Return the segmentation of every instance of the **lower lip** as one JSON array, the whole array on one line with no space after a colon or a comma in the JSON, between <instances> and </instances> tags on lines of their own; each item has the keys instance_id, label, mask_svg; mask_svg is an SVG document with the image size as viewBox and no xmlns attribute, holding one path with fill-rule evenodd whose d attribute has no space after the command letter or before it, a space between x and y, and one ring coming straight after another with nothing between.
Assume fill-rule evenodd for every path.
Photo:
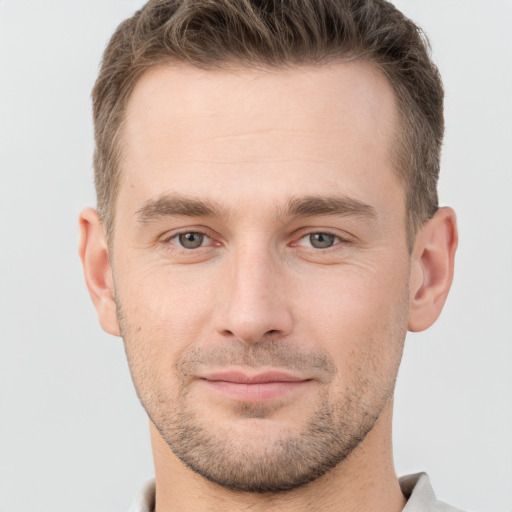
<instances>
[{"instance_id":1,"label":"lower lip","mask_svg":"<svg viewBox=\"0 0 512 512\"><path fill-rule=\"evenodd\" d=\"M216 391L235 399L242 401L261 402L271 400L297 390L305 385L310 381L286 381L255 383L241 383L226 381L203 380L208 386Z\"/></svg>"}]
</instances>

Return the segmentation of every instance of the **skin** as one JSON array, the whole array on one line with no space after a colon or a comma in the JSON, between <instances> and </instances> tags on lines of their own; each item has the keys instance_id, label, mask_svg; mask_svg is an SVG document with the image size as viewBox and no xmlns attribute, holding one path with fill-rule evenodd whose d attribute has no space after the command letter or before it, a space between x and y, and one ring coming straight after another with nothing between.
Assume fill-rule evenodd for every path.
<instances>
[{"instance_id":1,"label":"skin","mask_svg":"<svg viewBox=\"0 0 512 512\"><path fill-rule=\"evenodd\" d=\"M141 78L128 103L126 124L122 134L123 176L116 205L113 240L108 244L94 209L82 211L80 249L86 280L104 330L123 337L136 391L149 415L157 486L156 511L179 510L359 510L401 510L405 503L393 467L391 444L392 396L406 331L427 329L439 315L451 283L457 238L454 211L441 208L416 236L412 253L408 251L403 190L391 163L397 115L393 90L385 77L370 64L357 62L284 70L243 70L203 71L184 65L154 68ZM249 378L267 371L282 371L299 382L269 385L241 386L215 374L236 371ZM186 232L197 247L183 248Z\"/></svg>"}]
</instances>

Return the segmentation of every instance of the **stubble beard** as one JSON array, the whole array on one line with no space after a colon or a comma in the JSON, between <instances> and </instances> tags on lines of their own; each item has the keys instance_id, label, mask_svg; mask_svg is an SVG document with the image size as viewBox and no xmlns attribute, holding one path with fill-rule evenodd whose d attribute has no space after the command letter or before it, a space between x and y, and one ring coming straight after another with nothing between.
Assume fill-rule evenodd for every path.
<instances>
[{"instance_id":1,"label":"stubble beard","mask_svg":"<svg viewBox=\"0 0 512 512\"><path fill-rule=\"evenodd\" d=\"M232 430L220 429L198 417L193 408L188 406L185 395L171 415L166 415L164 410L153 411L151 419L175 455L188 467L206 479L228 489L245 492L262 493L277 493L295 489L319 478L347 458L366 436L379 416L366 415L358 424L351 424L351 418L339 414L324 396L304 428L297 433L283 432L278 437L266 436L254 426L242 437ZM241 417L258 421L266 421L266 407L258 404L242 403L237 407ZM247 435L254 435L254 439L247 439Z\"/></svg>"},{"instance_id":2,"label":"stubble beard","mask_svg":"<svg viewBox=\"0 0 512 512\"><path fill-rule=\"evenodd\" d=\"M383 408L392 399L396 373L385 383L380 382L378 389L370 378L374 369L370 366L360 370L350 387L341 391L330 386L337 374L336 366L327 354L318 351L306 353L300 346L291 347L289 342L276 339L252 345L234 341L224 349L191 349L182 353L174 368L179 384L173 394L164 391L151 367L151 361L142 359L129 349L142 341L140 335L135 337L124 318L120 315L123 338L131 372L139 398L149 417L176 457L196 473L222 487L238 491L258 493L277 493L295 489L319 478L344 461L366 437L375 424ZM269 364L293 371L308 368L322 368L323 380L315 397L316 405L303 427L297 430L285 429L277 435L265 436L265 429L251 428L246 431L227 428L211 422L191 398L190 377L201 362L223 367L233 363L248 367L259 368ZM272 414L272 407L265 404L237 402L236 409L239 418L265 422Z\"/></svg>"}]
</instances>

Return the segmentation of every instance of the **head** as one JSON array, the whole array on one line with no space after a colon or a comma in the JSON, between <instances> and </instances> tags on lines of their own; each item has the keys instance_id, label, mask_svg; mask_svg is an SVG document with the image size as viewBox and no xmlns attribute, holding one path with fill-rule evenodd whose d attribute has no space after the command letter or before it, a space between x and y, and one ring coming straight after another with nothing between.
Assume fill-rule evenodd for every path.
<instances>
[{"instance_id":1,"label":"head","mask_svg":"<svg viewBox=\"0 0 512 512\"><path fill-rule=\"evenodd\" d=\"M435 213L438 207L437 184L444 127L442 83L437 69L430 59L428 42L419 28L388 2L383 0L320 0L313 3L306 0L255 2L244 0L240 2L222 1L216 2L155 0L147 3L145 7L119 26L106 49L100 73L93 91L93 103L96 146L94 163L98 210L108 237L112 233L117 195L122 178L122 134L128 101L137 82L147 70L163 64L184 63L203 69L220 69L233 67L285 69L300 66L320 66L337 61L357 61L371 63L387 77L394 91L398 120L393 139L394 169L401 182L406 200L407 229L410 245L418 228Z\"/></svg>"},{"instance_id":2,"label":"head","mask_svg":"<svg viewBox=\"0 0 512 512\"><path fill-rule=\"evenodd\" d=\"M436 186L442 130L442 86L417 28L385 1L257 2L153 1L119 27L108 46L93 96L97 147L95 161L99 216L92 209L83 212L81 252L88 286L104 330L123 337L135 388L152 422L153 434L177 461L215 483L243 491L264 492L290 490L338 469L347 461L388 443L393 391L406 331L426 329L439 315L451 282L456 235L453 211L437 207Z\"/></svg>"}]
</instances>

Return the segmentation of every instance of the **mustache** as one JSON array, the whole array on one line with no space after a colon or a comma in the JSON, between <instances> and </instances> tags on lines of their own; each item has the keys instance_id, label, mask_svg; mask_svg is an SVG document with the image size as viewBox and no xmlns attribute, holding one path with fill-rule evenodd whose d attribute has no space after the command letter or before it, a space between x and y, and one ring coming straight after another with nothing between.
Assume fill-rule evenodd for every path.
<instances>
[{"instance_id":1,"label":"mustache","mask_svg":"<svg viewBox=\"0 0 512 512\"><path fill-rule=\"evenodd\" d=\"M236 340L228 343L189 347L181 354L175 365L177 373L183 376L195 375L200 367L206 367L225 368L235 366L251 368L271 367L303 374L310 374L321 377L321 380L331 381L337 373L337 369L332 359L328 354L318 350L309 350L289 341L273 340L267 340L257 343L250 344Z\"/></svg>"}]
</instances>

